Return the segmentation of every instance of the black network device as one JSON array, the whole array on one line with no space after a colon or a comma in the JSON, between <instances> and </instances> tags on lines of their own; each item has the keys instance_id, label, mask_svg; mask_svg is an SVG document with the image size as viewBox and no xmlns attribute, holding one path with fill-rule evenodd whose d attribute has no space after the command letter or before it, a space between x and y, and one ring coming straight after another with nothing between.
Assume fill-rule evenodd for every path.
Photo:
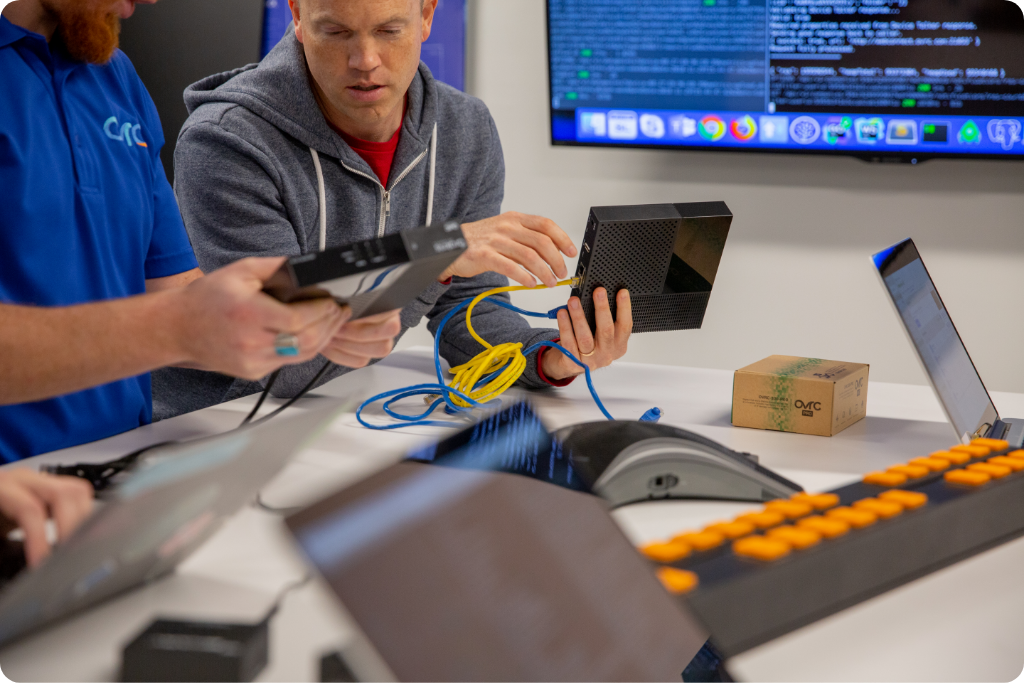
<instances>
[{"instance_id":1,"label":"black network device","mask_svg":"<svg viewBox=\"0 0 1024 683\"><path fill-rule=\"evenodd\" d=\"M256 624L225 624L157 619L124 648L121 680L143 682L172 681L252 681L267 665L269 648L268 618Z\"/></svg>"},{"instance_id":2,"label":"black network device","mask_svg":"<svg viewBox=\"0 0 1024 683\"><path fill-rule=\"evenodd\" d=\"M608 291L612 314L616 314L615 295L619 289L628 289L631 301L634 333L690 329L700 329L733 217L725 202L712 202L592 207L588 221L575 277L582 279L571 293L579 297L591 328L595 328L593 290L601 285Z\"/></svg>"},{"instance_id":3,"label":"black network device","mask_svg":"<svg viewBox=\"0 0 1024 683\"><path fill-rule=\"evenodd\" d=\"M459 224L450 220L438 225L410 230L290 258L266 283L264 291L285 303L318 298L332 298L351 307L353 319L404 307L429 286L455 260L464 252L467 246Z\"/></svg>"}]
</instances>

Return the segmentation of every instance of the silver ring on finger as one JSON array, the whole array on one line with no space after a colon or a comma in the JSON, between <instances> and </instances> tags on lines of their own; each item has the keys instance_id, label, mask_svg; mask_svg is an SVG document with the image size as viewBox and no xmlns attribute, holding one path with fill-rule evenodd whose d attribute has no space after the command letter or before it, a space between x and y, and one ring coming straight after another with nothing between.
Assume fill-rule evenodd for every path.
<instances>
[{"instance_id":1,"label":"silver ring on finger","mask_svg":"<svg viewBox=\"0 0 1024 683\"><path fill-rule=\"evenodd\" d=\"M274 345L275 355L287 357L299 356L299 341L295 334L288 333L279 333L275 338Z\"/></svg>"}]
</instances>

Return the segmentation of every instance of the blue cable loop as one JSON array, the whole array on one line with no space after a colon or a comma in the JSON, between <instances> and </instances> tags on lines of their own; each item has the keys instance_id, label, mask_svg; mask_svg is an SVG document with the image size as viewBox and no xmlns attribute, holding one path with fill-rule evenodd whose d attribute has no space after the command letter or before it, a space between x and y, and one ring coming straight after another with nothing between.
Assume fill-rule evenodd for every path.
<instances>
[{"instance_id":1,"label":"blue cable loop","mask_svg":"<svg viewBox=\"0 0 1024 683\"><path fill-rule=\"evenodd\" d=\"M442 404L447 414L454 415L465 413L482 404L445 384L439 356L439 340L445 326L454 315L468 306L472 299L467 299L446 314L442 319L434 335L434 361L437 383L425 383L383 392L364 401L356 410L356 417L359 423L367 428L377 430L389 430L412 426L433 426L452 427L452 422L426 419ZM598 408L608 420L615 420L600 400L592 381L590 368L559 344L546 340L534 344L524 350L522 355L527 356L543 347L555 348L583 369L588 388ZM398 412L390 407L397 401L416 395L440 395L419 415L407 415ZM384 399L383 411L399 422L389 425L374 425L363 419L362 412L367 406ZM488 296L485 300L525 316L556 319L559 310L568 309L563 305L543 313L524 310L506 301ZM646 412L640 420L657 421L657 416L652 420L650 416L655 410L660 418L660 410L655 408ZM498 373L500 369L478 380L476 387L485 384ZM451 394L470 404L469 408L458 406L451 399ZM495 399L499 404L501 399Z\"/></svg>"}]
</instances>

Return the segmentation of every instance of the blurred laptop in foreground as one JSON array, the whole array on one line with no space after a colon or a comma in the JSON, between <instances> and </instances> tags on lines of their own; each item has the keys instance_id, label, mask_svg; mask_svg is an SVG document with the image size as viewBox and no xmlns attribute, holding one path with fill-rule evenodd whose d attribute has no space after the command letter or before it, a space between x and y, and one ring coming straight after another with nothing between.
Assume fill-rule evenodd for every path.
<instances>
[{"instance_id":1,"label":"blurred laptop in foreground","mask_svg":"<svg viewBox=\"0 0 1024 683\"><path fill-rule=\"evenodd\" d=\"M286 523L305 553L358 624L372 648L373 669L355 672L360 679L434 680L680 680L680 674L704 644L708 634L660 584L651 565L642 558L609 515L606 501L577 489L568 461L550 452L551 438L532 410L520 404L443 441L449 467L408 460L380 472L288 518ZM423 461L430 446L413 454Z\"/></svg>"},{"instance_id":2,"label":"blurred laptop in foreground","mask_svg":"<svg viewBox=\"0 0 1024 683\"><path fill-rule=\"evenodd\" d=\"M263 422L209 438L154 448L139 459L134 469L77 532L57 547L40 568L20 573L0 591L0 646L76 612L171 572L219 528L225 520L253 498L304 445L312 441L351 402L332 400L296 416Z\"/></svg>"}]
</instances>

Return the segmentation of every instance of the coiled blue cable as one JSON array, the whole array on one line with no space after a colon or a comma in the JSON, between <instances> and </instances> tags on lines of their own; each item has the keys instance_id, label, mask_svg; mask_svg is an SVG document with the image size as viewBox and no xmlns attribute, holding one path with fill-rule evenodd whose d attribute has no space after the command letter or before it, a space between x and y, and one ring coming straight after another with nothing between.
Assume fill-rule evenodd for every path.
<instances>
[{"instance_id":1,"label":"coiled blue cable","mask_svg":"<svg viewBox=\"0 0 1024 683\"><path fill-rule=\"evenodd\" d=\"M442 319L434 335L433 355L437 383L425 383L382 392L364 401L356 410L356 417L360 424L367 428L377 430L388 430L414 426L453 426L452 422L428 419L436 409L443 405L446 413L454 415L465 413L482 404L445 384L440 360L439 343L444 327L455 314L469 305L472 299L467 299L446 314ZM594 387L589 367L559 344L545 340L532 345L521 352L525 357L543 347L555 348L583 369L588 388L597 406L608 420L614 419L603 404ZM423 412L417 415L402 414L391 407L395 402L417 395L438 395ZM367 422L361 412L368 406L381 400L385 400L383 407L384 413L399 421L395 424L377 425ZM486 297L494 304L525 316L556 319L558 311L566 308L566 306L557 307L544 313L524 310L504 300ZM469 404L470 408L458 406L451 399L452 394ZM485 385L499 370L480 379L475 386Z\"/></svg>"}]
</instances>

